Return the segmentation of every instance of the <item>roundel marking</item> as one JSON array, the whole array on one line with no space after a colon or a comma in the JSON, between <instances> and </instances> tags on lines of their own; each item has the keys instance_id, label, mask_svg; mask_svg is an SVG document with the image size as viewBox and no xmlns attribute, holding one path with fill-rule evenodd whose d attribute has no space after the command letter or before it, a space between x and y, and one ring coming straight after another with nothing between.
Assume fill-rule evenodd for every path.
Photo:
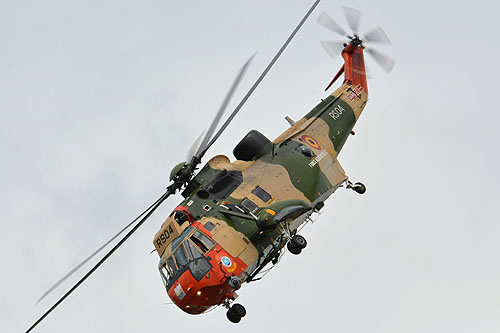
<instances>
[{"instance_id":1,"label":"roundel marking","mask_svg":"<svg viewBox=\"0 0 500 333\"><path fill-rule=\"evenodd\" d=\"M232 267L227 269L229 273L230 272L234 272L237 266L236 263L235 264L234 262Z\"/></svg>"},{"instance_id":2,"label":"roundel marking","mask_svg":"<svg viewBox=\"0 0 500 333\"><path fill-rule=\"evenodd\" d=\"M231 259L226 256L223 256L221 259L221 263L226 267L231 267L232 263Z\"/></svg>"},{"instance_id":3,"label":"roundel marking","mask_svg":"<svg viewBox=\"0 0 500 333\"><path fill-rule=\"evenodd\" d=\"M321 150L321 146L319 144L315 139L308 135L302 135L301 137L303 141L307 143L308 145L317 150Z\"/></svg>"}]
</instances>

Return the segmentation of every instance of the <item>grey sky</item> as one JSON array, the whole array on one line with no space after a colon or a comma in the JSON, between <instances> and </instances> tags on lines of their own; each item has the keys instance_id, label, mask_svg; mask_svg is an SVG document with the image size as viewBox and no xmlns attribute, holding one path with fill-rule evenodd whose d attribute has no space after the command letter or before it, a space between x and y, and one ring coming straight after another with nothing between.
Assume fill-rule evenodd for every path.
<instances>
[{"instance_id":1,"label":"grey sky","mask_svg":"<svg viewBox=\"0 0 500 333\"><path fill-rule=\"evenodd\" d=\"M206 156L231 153L233 146L253 127L273 139L288 127L284 115L297 120L329 93L322 91L341 66L340 57L332 60L321 48L320 41L338 38L315 22L318 15L325 10L347 29L340 7L346 4L363 11L361 32L381 24L394 46L376 48L396 59L396 66L388 77L368 59L370 101L339 158L351 179L364 182L369 190L363 197L342 189L330 198L317 222L303 231L310 245L299 257L289 255L262 281L243 286L238 301L246 306L248 314L238 326L229 323L222 308L205 315L191 317L170 304L156 269L158 256L151 254L153 235L180 197L171 198L134 237L37 328L37 332L195 332L233 329L240 332L272 331L365 332L498 332L500 328L500 241L498 129L500 125L496 96L500 51L497 42L499 5L493 1L460 2L432 1L323 1L237 118ZM192 142L212 118L241 65L255 52L259 51L231 105L235 106L314 1L130 1L5 1L0 4L0 200L3 217L0 250L2 269L0 288L0 332L23 332L72 284L66 285L35 307L36 300L53 283L162 194L171 168L182 159Z\"/></svg>"}]
</instances>

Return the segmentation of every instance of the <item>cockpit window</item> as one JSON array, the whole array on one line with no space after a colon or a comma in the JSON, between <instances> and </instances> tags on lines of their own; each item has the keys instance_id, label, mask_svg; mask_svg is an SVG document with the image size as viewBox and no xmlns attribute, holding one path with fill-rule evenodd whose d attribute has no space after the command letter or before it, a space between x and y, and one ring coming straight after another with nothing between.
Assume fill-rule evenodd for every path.
<instances>
[{"instance_id":1,"label":"cockpit window","mask_svg":"<svg viewBox=\"0 0 500 333\"><path fill-rule=\"evenodd\" d=\"M183 233L172 242L173 255L165 259L164 255L160 260L160 273L164 282L166 287L169 288L172 284L177 275L179 275L189 269L193 277L199 281L209 272L212 266L206 257L205 258L201 251L207 251L216 244L209 238L196 230L192 236L186 239L187 235L195 228L189 227L183 231Z\"/></svg>"},{"instance_id":2,"label":"cockpit window","mask_svg":"<svg viewBox=\"0 0 500 333\"><path fill-rule=\"evenodd\" d=\"M212 266L206 257L202 257L198 259L190 262L189 264L189 268L191 273L196 280L199 281L209 272L212 267Z\"/></svg>"},{"instance_id":3,"label":"cockpit window","mask_svg":"<svg viewBox=\"0 0 500 333\"><path fill-rule=\"evenodd\" d=\"M215 227L215 223L214 225L213 223L209 221L205 223L204 227L207 231L211 232Z\"/></svg>"},{"instance_id":4,"label":"cockpit window","mask_svg":"<svg viewBox=\"0 0 500 333\"><path fill-rule=\"evenodd\" d=\"M176 265L175 264L173 257L169 257L167 260L167 265L170 270L170 273L173 275L175 275L177 271L178 270Z\"/></svg>"},{"instance_id":5,"label":"cockpit window","mask_svg":"<svg viewBox=\"0 0 500 333\"><path fill-rule=\"evenodd\" d=\"M190 237L193 242L201 249L203 253L207 253L215 244L212 240L197 230L196 230L194 234Z\"/></svg>"},{"instance_id":6,"label":"cockpit window","mask_svg":"<svg viewBox=\"0 0 500 333\"><path fill-rule=\"evenodd\" d=\"M171 245L171 249L174 250L184 239L194 228L192 227L187 227L179 236L172 241Z\"/></svg>"},{"instance_id":7,"label":"cockpit window","mask_svg":"<svg viewBox=\"0 0 500 333\"><path fill-rule=\"evenodd\" d=\"M170 280L171 276L171 274L168 270L166 266L162 266L164 267L161 267L160 272L163 282L165 285L169 285Z\"/></svg>"},{"instance_id":8,"label":"cockpit window","mask_svg":"<svg viewBox=\"0 0 500 333\"><path fill-rule=\"evenodd\" d=\"M178 268L180 269L186 265L188 261L185 251L183 246L181 246L174 252L174 256L177 263Z\"/></svg>"},{"instance_id":9,"label":"cockpit window","mask_svg":"<svg viewBox=\"0 0 500 333\"><path fill-rule=\"evenodd\" d=\"M200 251L192 242L188 241L187 241L185 242L184 243L184 247L185 246L188 253L188 255L190 259L196 259L204 256L200 253Z\"/></svg>"}]
</instances>

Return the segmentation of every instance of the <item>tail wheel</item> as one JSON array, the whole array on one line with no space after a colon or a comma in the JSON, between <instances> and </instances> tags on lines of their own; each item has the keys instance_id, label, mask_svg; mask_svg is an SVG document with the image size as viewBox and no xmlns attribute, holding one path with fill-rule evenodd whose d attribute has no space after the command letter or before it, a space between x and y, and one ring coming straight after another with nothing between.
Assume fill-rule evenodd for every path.
<instances>
[{"instance_id":1,"label":"tail wheel","mask_svg":"<svg viewBox=\"0 0 500 333\"><path fill-rule=\"evenodd\" d=\"M365 185L359 182L358 182L354 184L353 189L353 190L359 194L364 194L366 192L366 188Z\"/></svg>"}]
</instances>

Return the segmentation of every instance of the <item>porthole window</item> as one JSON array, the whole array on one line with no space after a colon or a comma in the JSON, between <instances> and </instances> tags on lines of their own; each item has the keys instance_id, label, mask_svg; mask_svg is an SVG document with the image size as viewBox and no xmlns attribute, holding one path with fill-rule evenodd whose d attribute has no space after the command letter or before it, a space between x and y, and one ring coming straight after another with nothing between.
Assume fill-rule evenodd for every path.
<instances>
[{"instance_id":1,"label":"porthole window","mask_svg":"<svg viewBox=\"0 0 500 333\"><path fill-rule=\"evenodd\" d=\"M314 154L310 148L304 145L300 145L296 150L303 154L306 158L311 159L314 157Z\"/></svg>"}]
</instances>

